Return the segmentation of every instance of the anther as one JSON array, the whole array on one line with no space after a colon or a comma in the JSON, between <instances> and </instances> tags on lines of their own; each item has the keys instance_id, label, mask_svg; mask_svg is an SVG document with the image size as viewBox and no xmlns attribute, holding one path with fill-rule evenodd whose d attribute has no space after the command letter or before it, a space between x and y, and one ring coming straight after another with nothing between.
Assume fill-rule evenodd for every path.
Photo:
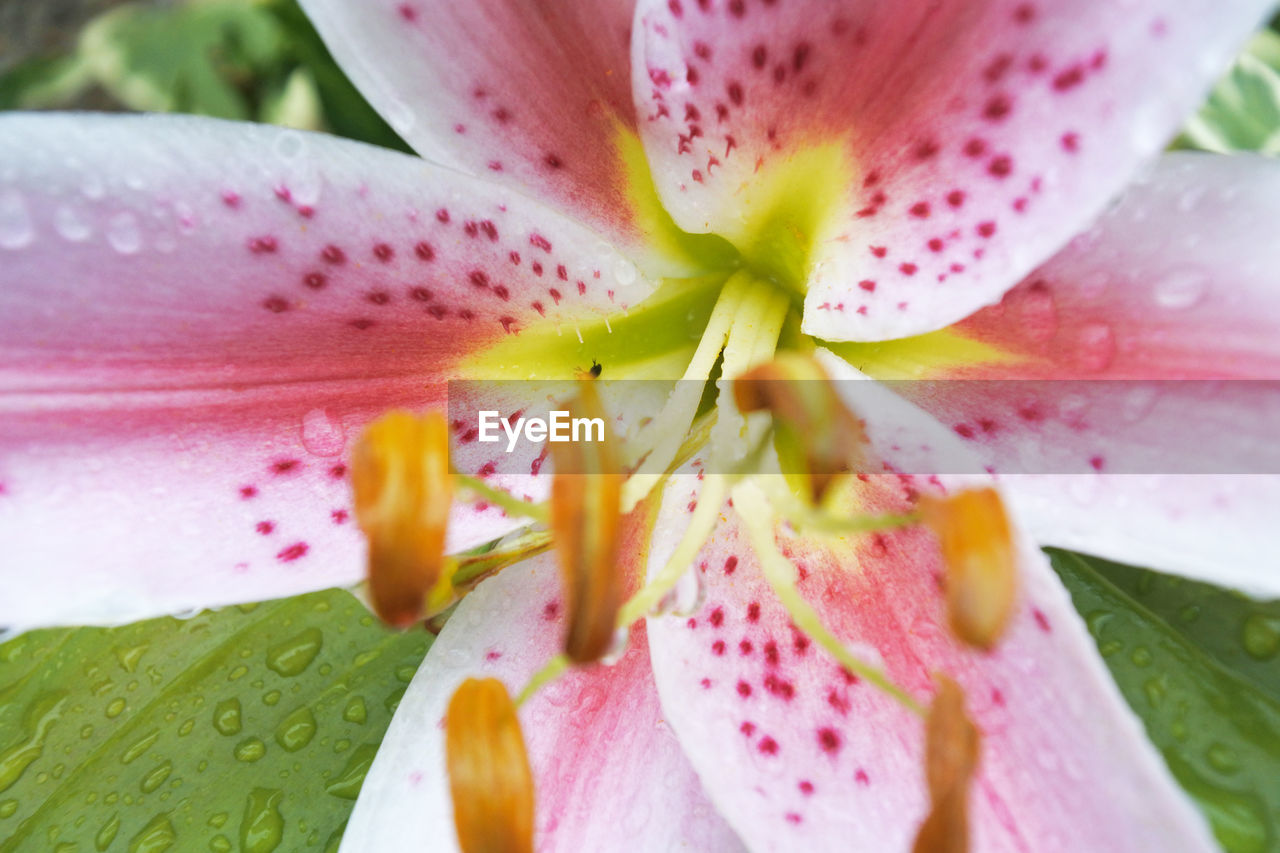
<instances>
[{"instance_id":1,"label":"anther","mask_svg":"<svg viewBox=\"0 0 1280 853\"><path fill-rule=\"evenodd\" d=\"M608 418L592 380L582 380L578 396L566 405L572 418L600 418L605 425L603 441L562 442L551 445L555 472L551 493L551 528L562 572L566 608L567 630L564 647L567 657L576 663L593 662L609 652L615 629L615 621L621 602L621 578L617 564L623 476Z\"/></svg>"},{"instance_id":2,"label":"anther","mask_svg":"<svg viewBox=\"0 0 1280 853\"><path fill-rule=\"evenodd\" d=\"M930 708L926 723L925 777L930 797L930 811L918 831L912 853L965 853L969 848L968 815L968 791L979 759L979 732L965 712L963 690L949 678L941 675L938 679L938 691Z\"/></svg>"},{"instance_id":3,"label":"anther","mask_svg":"<svg viewBox=\"0 0 1280 853\"><path fill-rule=\"evenodd\" d=\"M533 849L534 815L534 790L533 779L515 706L502 682L489 678L465 680L451 698L446 717L446 762L453 804L455 825L460 848L465 853L530 853Z\"/></svg>"},{"instance_id":4,"label":"anther","mask_svg":"<svg viewBox=\"0 0 1280 853\"><path fill-rule=\"evenodd\" d=\"M1009 522L999 493L991 487L958 493L943 499L928 497L920 499L919 510L922 519L938 538L945 567L945 584L949 621L953 632L966 643L984 650L991 649L1002 634L1012 614L1016 595L1016 560Z\"/></svg>"},{"instance_id":5,"label":"anther","mask_svg":"<svg viewBox=\"0 0 1280 853\"><path fill-rule=\"evenodd\" d=\"M838 476L856 471L864 460L866 437L861 423L845 406L824 370L811 357L794 353L782 353L770 362L752 369L737 378L733 384L735 402L740 412L768 411L772 415L775 432L775 445L784 474L799 474L805 480L805 491L813 502L818 502Z\"/></svg>"},{"instance_id":6,"label":"anther","mask_svg":"<svg viewBox=\"0 0 1280 853\"><path fill-rule=\"evenodd\" d=\"M448 430L444 415L435 411L422 418L407 412L391 412L367 427L354 449L351 468L355 516L368 541L368 576L373 606L380 618L394 627L407 627L422 617L427 596L441 580L444 564L445 539L452 495L452 477L449 471Z\"/></svg>"}]
</instances>

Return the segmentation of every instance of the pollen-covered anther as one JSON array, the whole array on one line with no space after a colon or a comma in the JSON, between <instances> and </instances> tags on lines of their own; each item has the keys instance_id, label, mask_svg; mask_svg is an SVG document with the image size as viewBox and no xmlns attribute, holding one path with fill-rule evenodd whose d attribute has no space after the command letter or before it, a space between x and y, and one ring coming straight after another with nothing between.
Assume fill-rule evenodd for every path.
<instances>
[{"instance_id":1,"label":"pollen-covered anther","mask_svg":"<svg viewBox=\"0 0 1280 853\"><path fill-rule=\"evenodd\" d=\"M399 411L385 415L367 427L354 449L351 468L355 516L368 541L368 577L373 607L382 620L395 627L407 627L422 617L427 596L440 580L445 562L445 540L454 483L449 468L448 429L444 415L435 411L422 417Z\"/></svg>"},{"instance_id":2,"label":"pollen-covered anther","mask_svg":"<svg viewBox=\"0 0 1280 853\"><path fill-rule=\"evenodd\" d=\"M925 776L930 798L930 810L918 831L912 853L965 853L969 849L968 806L969 788L979 760L980 737L976 727L966 714L962 689L949 678L938 677L938 690L929 711L926 726Z\"/></svg>"},{"instance_id":3,"label":"pollen-covered anther","mask_svg":"<svg viewBox=\"0 0 1280 853\"><path fill-rule=\"evenodd\" d=\"M945 567L945 585L949 621L952 631L964 642L983 650L991 649L1001 636L1012 614L1016 596L1016 559L1009 521L998 492L993 487L960 492L945 498L923 497L919 505L920 516L938 538Z\"/></svg>"},{"instance_id":4,"label":"pollen-covered anther","mask_svg":"<svg viewBox=\"0 0 1280 853\"><path fill-rule=\"evenodd\" d=\"M533 850L534 814L534 784L515 705L502 682L488 678L465 680L451 698L446 717L446 761L453 804L455 826L460 849L465 853L524 853Z\"/></svg>"},{"instance_id":5,"label":"pollen-covered anther","mask_svg":"<svg viewBox=\"0 0 1280 853\"><path fill-rule=\"evenodd\" d=\"M771 362L756 367L737 377L733 383L735 404L742 413L766 411L772 415L775 431L775 446L784 472L804 477L807 493L812 501L819 502L828 488L840 475L856 472L865 460L867 443L862 424L844 404L826 373L811 356L782 352Z\"/></svg>"},{"instance_id":6,"label":"pollen-covered anther","mask_svg":"<svg viewBox=\"0 0 1280 853\"><path fill-rule=\"evenodd\" d=\"M621 509L622 476L618 452L606 413L593 381L582 380L577 397L565 405L573 419L585 418L592 424L585 439L551 444L555 472L551 493L551 529L562 572L567 626L564 648L566 656L577 664L596 661L610 651L615 631L615 623L622 599L622 579L618 570L618 549Z\"/></svg>"}]
</instances>

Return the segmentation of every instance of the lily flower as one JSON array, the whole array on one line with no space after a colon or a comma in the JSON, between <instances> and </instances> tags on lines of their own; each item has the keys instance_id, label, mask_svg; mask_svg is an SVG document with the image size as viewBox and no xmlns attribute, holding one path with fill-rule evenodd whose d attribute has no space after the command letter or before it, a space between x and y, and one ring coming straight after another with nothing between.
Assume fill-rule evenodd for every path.
<instances>
[{"instance_id":1,"label":"lily flower","mask_svg":"<svg viewBox=\"0 0 1280 853\"><path fill-rule=\"evenodd\" d=\"M404 618L404 582L429 577L425 614L454 609L400 705L346 830L344 850L447 849L455 814L467 838L485 838L488 809L509 809L491 837L528 839L528 778L536 791L533 842L539 849L900 850L959 833L977 850L1212 850L1209 824L1179 788L1115 688L1038 544L1060 544L1274 595L1268 532L1280 492L1274 478L1120 477L1106 465L1126 442L1179 458L1227 416L1247 438L1273 435L1280 408L1223 393L1193 427L1141 436L1117 429L1105 394L1069 412L1055 399L906 400L873 378L1273 378L1280 307L1268 284L1280 167L1254 158L1167 157L1103 213L1192 109L1270 4L1249 0L834 3L822 0L564 0L556 3L309 0L304 5L349 76L424 159L296 131L183 117L0 116L0 541L8 577L0 623L11 627L120 621L358 582L369 554L390 546L396 619ZM378 466L352 502L352 464L401 466L443 483L435 424L371 432L352 462L358 434L387 411L442 411L449 379L568 379L601 369L611 378L687 379L628 447L661 465L572 507L582 524L608 526L629 634L624 652L551 676L569 615L552 537L504 539L490 561L452 556L548 520L549 471L495 475L495 452L453 423L459 494L445 525L437 498ZM999 477L1000 495L965 505L983 536L916 515L921 494L944 503L990 481L876 475L828 489L823 517L866 522L861 530L809 531L803 495L709 472L707 459L754 429L733 404L730 380L793 350L815 359L864 429L867 455L893 471L927 471L944 456L1009 449L1086 466L1080 475ZM445 766L469 768L454 797L501 780L501 797L456 808ZM461 684L480 742L443 722ZM719 363L718 422L700 433L699 402ZM952 634L947 600L967 600L974 640ZM583 548L581 562L598 583L602 551ZM517 763L487 768L484 749ZM645 590L677 595L645 608ZM971 577L976 600L954 594Z\"/></svg>"}]
</instances>

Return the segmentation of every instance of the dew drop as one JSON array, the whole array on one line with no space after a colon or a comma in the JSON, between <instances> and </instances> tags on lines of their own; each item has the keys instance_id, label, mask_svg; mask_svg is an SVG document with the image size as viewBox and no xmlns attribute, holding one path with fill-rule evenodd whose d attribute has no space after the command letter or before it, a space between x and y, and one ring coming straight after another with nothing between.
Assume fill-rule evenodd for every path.
<instances>
[{"instance_id":1,"label":"dew drop","mask_svg":"<svg viewBox=\"0 0 1280 853\"><path fill-rule=\"evenodd\" d=\"M271 670L285 677L296 676L305 670L318 654L323 643L323 634L318 628L310 628L268 649L265 662Z\"/></svg>"},{"instance_id":2,"label":"dew drop","mask_svg":"<svg viewBox=\"0 0 1280 853\"><path fill-rule=\"evenodd\" d=\"M632 284L636 281L638 275L636 267L627 260L619 258L614 264L613 273L615 279L620 286L628 286Z\"/></svg>"},{"instance_id":3,"label":"dew drop","mask_svg":"<svg viewBox=\"0 0 1280 853\"><path fill-rule=\"evenodd\" d=\"M283 839L284 821L279 809L280 803L283 798L283 791L276 789L255 788L247 797L245 810L240 829L240 838L241 850L247 853L268 853L276 849Z\"/></svg>"},{"instance_id":4,"label":"dew drop","mask_svg":"<svg viewBox=\"0 0 1280 853\"><path fill-rule=\"evenodd\" d=\"M1148 385L1138 385L1127 392L1119 408L1122 419L1130 423L1138 422L1147 416L1155 406L1158 398L1158 393L1155 387Z\"/></svg>"},{"instance_id":5,"label":"dew drop","mask_svg":"<svg viewBox=\"0 0 1280 853\"><path fill-rule=\"evenodd\" d=\"M343 712L343 719L348 722L359 724L364 724L367 718L367 711L365 703L362 697L358 696L354 696L348 702Z\"/></svg>"},{"instance_id":6,"label":"dew drop","mask_svg":"<svg viewBox=\"0 0 1280 853\"><path fill-rule=\"evenodd\" d=\"M120 827L120 821L118 813L114 813L99 830L95 836L94 842L95 848L99 851L104 851L108 849L115 839Z\"/></svg>"},{"instance_id":7,"label":"dew drop","mask_svg":"<svg viewBox=\"0 0 1280 853\"><path fill-rule=\"evenodd\" d=\"M1246 653L1255 660L1264 661L1274 658L1280 650L1280 619L1260 614L1253 614L1246 618L1242 627L1241 639Z\"/></svg>"},{"instance_id":8,"label":"dew drop","mask_svg":"<svg viewBox=\"0 0 1280 853\"><path fill-rule=\"evenodd\" d=\"M121 758L122 763L128 764L145 754L158 739L161 732L157 729L153 729L152 731L142 736L126 749Z\"/></svg>"},{"instance_id":9,"label":"dew drop","mask_svg":"<svg viewBox=\"0 0 1280 853\"><path fill-rule=\"evenodd\" d=\"M234 697L220 702L215 707L213 718L213 724L216 731L225 736L237 734L241 729L241 706L239 700Z\"/></svg>"},{"instance_id":10,"label":"dew drop","mask_svg":"<svg viewBox=\"0 0 1280 853\"><path fill-rule=\"evenodd\" d=\"M301 134L295 131L284 131L277 136L273 144L273 152L281 159L287 161L293 161L305 153L306 147L306 141Z\"/></svg>"},{"instance_id":11,"label":"dew drop","mask_svg":"<svg viewBox=\"0 0 1280 853\"><path fill-rule=\"evenodd\" d=\"M141 791L146 794L152 793L163 784L172 772L172 767L171 762L165 761L149 772L144 776L140 784Z\"/></svg>"},{"instance_id":12,"label":"dew drop","mask_svg":"<svg viewBox=\"0 0 1280 853\"><path fill-rule=\"evenodd\" d=\"M76 204L63 204L56 209L53 219L55 229L60 236L71 242L82 242L88 239L92 233L92 225L86 212Z\"/></svg>"},{"instance_id":13,"label":"dew drop","mask_svg":"<svg viewBox=\"0 0 1280 853\"><path fill-rule=\"evenodd\" d=\"M1111 365L1115 357L1116 345L1113 331L1110 326L1102 323L1092 323L1082 326L1077 336L1076 359L1082 368L1092 371L1103 371Z\"/></svg>"},{"instance_id":14,"label":"dew drop","mask_svg":"<svg viewBox=\"0 0 1280 853\"><path fill-rule=\"evenodd\" d=\"M1143 646L1137 646L1131 654L1131 660L1134 665L1141 667L1149 666L1152 662L1153 658L1150 650Z\"/></svg>"},{"instance_id":15,"label":"dew drop","mask_svg":"<svg viewBox=\"0 0 1280 853\"><path fill-rule=\"evenodd\" d=\"M128 849L130 853L160 853L169 849L176 843L177 835L167 812L157 815L140 830L130 841Z\"/></svg>"},{"instance_id":16,"label":"dew drop","mask_svg":"<svg viewBox=\"0 0 1280 853\"><path fill-rule=\"evenodd\" d=\"M1194 306L1204 298L1209 286L1209 277L1199 270L1184 269L1163 275L1154 282L1152 288L1153 299L1158 306L1168 309L1186 309Z\"/></svg>"},{"instance_id":17,"label":"dew drop","mask_svg":"<svg viewBox=\"0 0 1280 853\"><path fill-rule=\"evenodd\" d=\"M211 853L229 853L233 848L232 842L223 834L217 834L210 839L209 846Z\"/></svg>"},{"instance_id":18,"label":"dew drop","mask_svg":"<svg viewBox=\"0 0 1280 853\"><path fill-rule=\"evenodd\" d=\"M275 741L287 752L295 752L301 749L311 742L317 730L317 725L313 714L310 709L304 706L291 713L283 719L277 727L275 733Z\"/></svg>"},{"instance_id":19,"label":"dew drop","mask_svg":"<svg viewBox=\"0 0 1280 853\"><path fill-rule=\"evenodd\" d=\"M124 711L126 704L126 700L119 697L110 702L106 707L105 714L108 718L114 718Z\"/></svg>"},{"instance_id":20,"label":"dew drop","mask_svg":"<svg viewBox=\"0 0 1280 853\"><path fill-rule=\"evenodd\" d=\"M629 638L629 629L625 626L617 629L614 635L609 648L605 654L600 658L600 663L609 666L616 664L625 654L628 646Z\"/></svg>"},{"instance_id":21,"label":"dew drop","mask_svg":"<svg viewBox=\"0 0 1280 853\"><path fill-rule=\"evenodd\" d=\"M106 231L107 240L114 250L122 254L129 255L139 251L142 243L141 235L136 217L131 211L122 211L113 215L108 221Z\"/></svg>"},{"instance_id":22,"label":"dew drop","mask_svg":"<svg viewBox=\"0 0 1280 853\"><path fill-rule=\"evenodd\" d=\"M341 454L346 444L345 428L324 409L317 408L309 411L303 416L301 424L301 439L305 448L314 455L321 457L333 457Z\"/></svg>"},{"instance_id":23,"label":"dew drop","mask_svg":"<svg viewBox=\"0 0 1280 853\"><path fill-rule=\"evenodd\" d=\"M250 737L237 744L234 750L234 755L237 760L250 763L258 761L265 755L266 747L264 743L257 737Z\"/></svg>"},{"instance_id":24,"label":"dew drop","mask_svg":"<svg viewBox=\"0 0 1280 853\"><path fill-rule=\"evenodd\" d=\"M35 238L35 231L25 199L16 189L10 188L0 192L0 248L15 250L29 245Z\"/></svg>"}]
</instances>

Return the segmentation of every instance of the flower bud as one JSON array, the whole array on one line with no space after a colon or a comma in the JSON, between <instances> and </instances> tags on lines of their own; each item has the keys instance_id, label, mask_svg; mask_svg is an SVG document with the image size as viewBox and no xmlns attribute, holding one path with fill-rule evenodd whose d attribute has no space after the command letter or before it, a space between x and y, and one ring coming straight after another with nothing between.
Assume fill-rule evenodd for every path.
<instances>
[{"instance_id":1,"label":"flower bud","mask_svg":"<svg viewBox=\"0 0 1280 853\"><path fill-rule=\"evenodd\" d=\"M609 422L593 382L582 381L578 397L566 404L572 418L600 418L605 423L603 441L576 441L551 444L555 472L551 494L551 527L562 573L567 624L564 652L575 663L589 663L609 652L622 595L622 579L617 562L623 479Z\"/></svg>"},{"instance_id":2,"label":"flower bud","mask_svg":"<svg viewBox=\"0 0 1280 853\"><path fill-rule=\"evenodd\" d=\"M944 676L939 678L938 690L926 721L925 776L932 806L916 837L912 853L966 853L969 847L968 816L968 792L979 758L979 733L965 712L963 691L955 682Z\"/></svg>"},{"instance_id":3,"label":"flower bud","mask_svg":"<svg viewBox=\"0 0 1280 853\"><path fill-rule=\"evenodd\" d=\"M448 429L443 413L433 411L422 418L406 412L391 412L368 426L354 448L351 471L356 521L368 539L368 579L373 606L379 617L392 626L405 628L422 617L426 596L440 579L444 564L445 540L452 496L452 477L449 470Z\"/></svg>"},{"instance_id":4,"label":"flower bud","mask_svg":"<svg viewBox=\"0 0 1280 853\"><path fill-rule=\"evenodd\" d=\"M515 706L502 682L492 678L465 680L451 698L446 717L446 761L454 810L454 821L460 848L465 853L530 853L533 849L534 817L534 788L533 779Z\"/></svg>"},{"instance_id":5,"label":"flower bud","mask_svg":"<svg viewBox=\"0 0 1280 853\"><path fill-rule=\"evenodd\" d=\"M991 650L1002 634L1012 614L1016 595L1016 560L1009 522L998 492L991 487L957 493L946 498L923 497L918 507L925 523L936 535L940 543L945 570L946 599L951 630L963 641L981 650Z\"/></svg>"},{"instance_id":6,"label":"flower bud","mask_svg":"<svg viewBox=\"0 0 1280 853\"><path fill-rule=\"evenodd\" d=\"M740 412L768 411L772 415L775 429L775 445L785 473L798 473L805 478L810 500L818 502L835 479L842 474L854 472L864 460L866 437L861 423L845 406L824 370L812 357L784 352L770 362L754 368L737 377L733 384L735 402Z\"/></svg>"}]
</instances>

